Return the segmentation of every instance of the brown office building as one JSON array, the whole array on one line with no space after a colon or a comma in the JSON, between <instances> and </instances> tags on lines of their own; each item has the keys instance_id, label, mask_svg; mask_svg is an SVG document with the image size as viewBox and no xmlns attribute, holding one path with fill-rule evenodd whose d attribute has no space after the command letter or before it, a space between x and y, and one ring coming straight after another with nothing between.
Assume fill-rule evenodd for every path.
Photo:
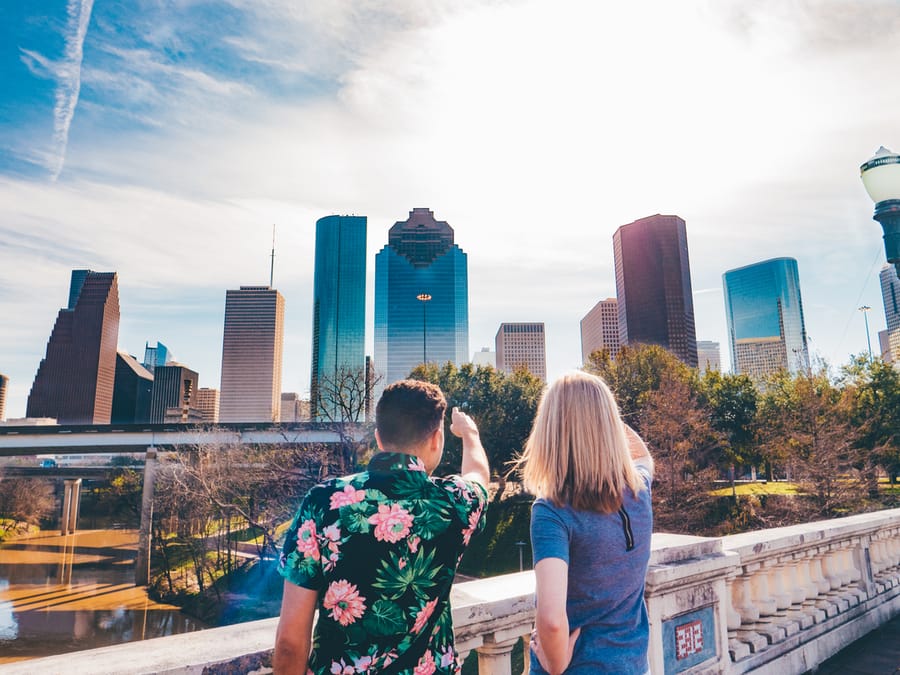
<instances>
[{"instance_id":1,"label":"brown office building","mask_svg":"<svg viewBox=\"0 0 900 675\"><path fill-rule=\"evenodd\" d=\"M153 384L153 375L132 356L124 352L118 352L116 361L115 382L111 420L113 424L126 424L145 423L149 421L150 402Z\"/></svg>"},{"instance_id":2,"label":"brown office building","mask_svg":"<svg viewBox=\"0 0 900 675\"><path fill-rule=\"evenodd\" d=\"M280 418L284 319L284 299L278 291L267 286L241 286L239 290L226 290L221 376L219 421L224 423L243 422L278 422Z\"/></svg>"},{"instance_id":3,"label":"brown office building","mask_svg":"<svg viewBox=\"0 0 900 675\"><path fill-rule=\"evenodd\" d=\"M46 355L40 364L27 402L26 417L43 417L56 418L60 424L109 424L111 419L116 364L117 344L120 313L116 273L99 273L87 270L73 270L68 307L60 310L47 346Z\"/></svg>"},{"instance_id":4,"label":"brown office building","mask_svg":"<svg viewBox=\"0 0 900 675\"><path fill-rule=\"evenodd\" d=\"M613 236L620 340L621 345L648 344L662 345L688 365L697 368L698 358L685 221L678 216L657 214L620 227Z\"/></svg>"},{"instance_id":5,"label":"brown office building","mask_svg":"<svg viewBox=\"0 0 900 675\"><path fill-rule=\"evenodd\" d=\"M180 364L170 363L168 366L155 366L150 405L150 422L157 424L182 421L187 422L202 421L202 414L198 409L198 373Z\"/></svg>"}]
</instances>

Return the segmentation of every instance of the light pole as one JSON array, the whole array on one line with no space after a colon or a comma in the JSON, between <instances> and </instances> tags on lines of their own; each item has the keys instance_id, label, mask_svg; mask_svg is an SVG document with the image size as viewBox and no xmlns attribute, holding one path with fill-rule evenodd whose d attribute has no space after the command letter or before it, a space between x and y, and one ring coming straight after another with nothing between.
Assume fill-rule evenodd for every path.
<instances>
[{"instance_id":1,"label":"light pole","mask_svg":"<svg viewBox=\"0 0 900 675\"><path fill-rule=\"evenodd\" d=\"M427 334L427 304L432 298L431 294L422 293L416 296L418 301L422 302L423 310L423 365L427 362L427 340L426 342Z\"/></svg>"},{"instance_id":2,"label":"light pole","mask_svg":"<svg viewBox=\"0 0 900 675\"><path fill-rule=\"evenodd\" d=\"M865 320L866 333L867 341L867 345L869 360L872 361L872 354L870 337L869 326L867 317L868 313L871 309L871 307L867 305L863 305L858 308L859 311L863 313Z\"/></svg>"},{"instance_id":3,"label":"light pole","mask_svg":"<svg viewBox=\"0 0 900 675\"><path fill-rule=\"evenodd\" d=\"M892 263L900 276L900 155L882 146L874 156L860 166L861 178L865 188L871 199L875 202L874 219L881 224L884 233L883 237L887 261Z\"/></svg>"}]
</instances>

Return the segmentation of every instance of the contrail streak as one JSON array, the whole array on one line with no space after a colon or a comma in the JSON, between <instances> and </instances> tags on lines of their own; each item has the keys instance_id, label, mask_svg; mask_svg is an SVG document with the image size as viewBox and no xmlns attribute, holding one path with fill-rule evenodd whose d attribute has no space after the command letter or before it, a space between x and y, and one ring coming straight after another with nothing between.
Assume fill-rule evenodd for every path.
<instances>
[{"instance_id":1,"label":"contrail streak","mask_svg":"<svg viewBox=\"0 0 900 675\"><path fill-rule=\"evenodd\" d=\"M67 0L67 19L64 56L57 70L57 85L54 112L54 133L53 137L56 150L56 155L52 172L52 180L56 181L64 167L70 125L77 105L80 90L81 68L83 56L83 46L92 12L93 0Z\"/></svg>"}]
</instances>

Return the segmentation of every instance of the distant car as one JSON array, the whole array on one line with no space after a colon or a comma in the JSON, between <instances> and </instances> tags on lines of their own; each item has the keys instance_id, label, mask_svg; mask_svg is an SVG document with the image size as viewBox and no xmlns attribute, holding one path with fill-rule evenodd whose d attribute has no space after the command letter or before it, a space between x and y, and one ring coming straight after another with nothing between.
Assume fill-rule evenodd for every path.
<instances>
[{"instance_id":1,"label":"distant car","mask_svg":"<svg viewBox=\"0 0 900 675\"><path fill-rule=\"evenodd\" d=\"M40 468L56 468L57 464L56 460L52 459L43 459L40 463Z\"/></svg>"}]
</instances>

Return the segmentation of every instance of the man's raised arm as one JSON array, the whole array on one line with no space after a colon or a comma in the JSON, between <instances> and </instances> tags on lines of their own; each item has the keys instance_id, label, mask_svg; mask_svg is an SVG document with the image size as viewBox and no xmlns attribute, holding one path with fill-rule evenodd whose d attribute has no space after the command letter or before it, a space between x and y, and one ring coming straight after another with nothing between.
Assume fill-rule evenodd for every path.
<instances>
[{"instance_id":1,"label":"man's raised arm","mask_svg":"<svg viewBox=\"0 0 900 675\"><path fill-rule=\"evenodd\" d=\"M489 486L490 472L487 456L481 442L477 426L470 416L454 407L452 411L450 431L462 440L462 452L461 473L464 478L477 482L487 490Z\"/></svg>"}]
</instances>

